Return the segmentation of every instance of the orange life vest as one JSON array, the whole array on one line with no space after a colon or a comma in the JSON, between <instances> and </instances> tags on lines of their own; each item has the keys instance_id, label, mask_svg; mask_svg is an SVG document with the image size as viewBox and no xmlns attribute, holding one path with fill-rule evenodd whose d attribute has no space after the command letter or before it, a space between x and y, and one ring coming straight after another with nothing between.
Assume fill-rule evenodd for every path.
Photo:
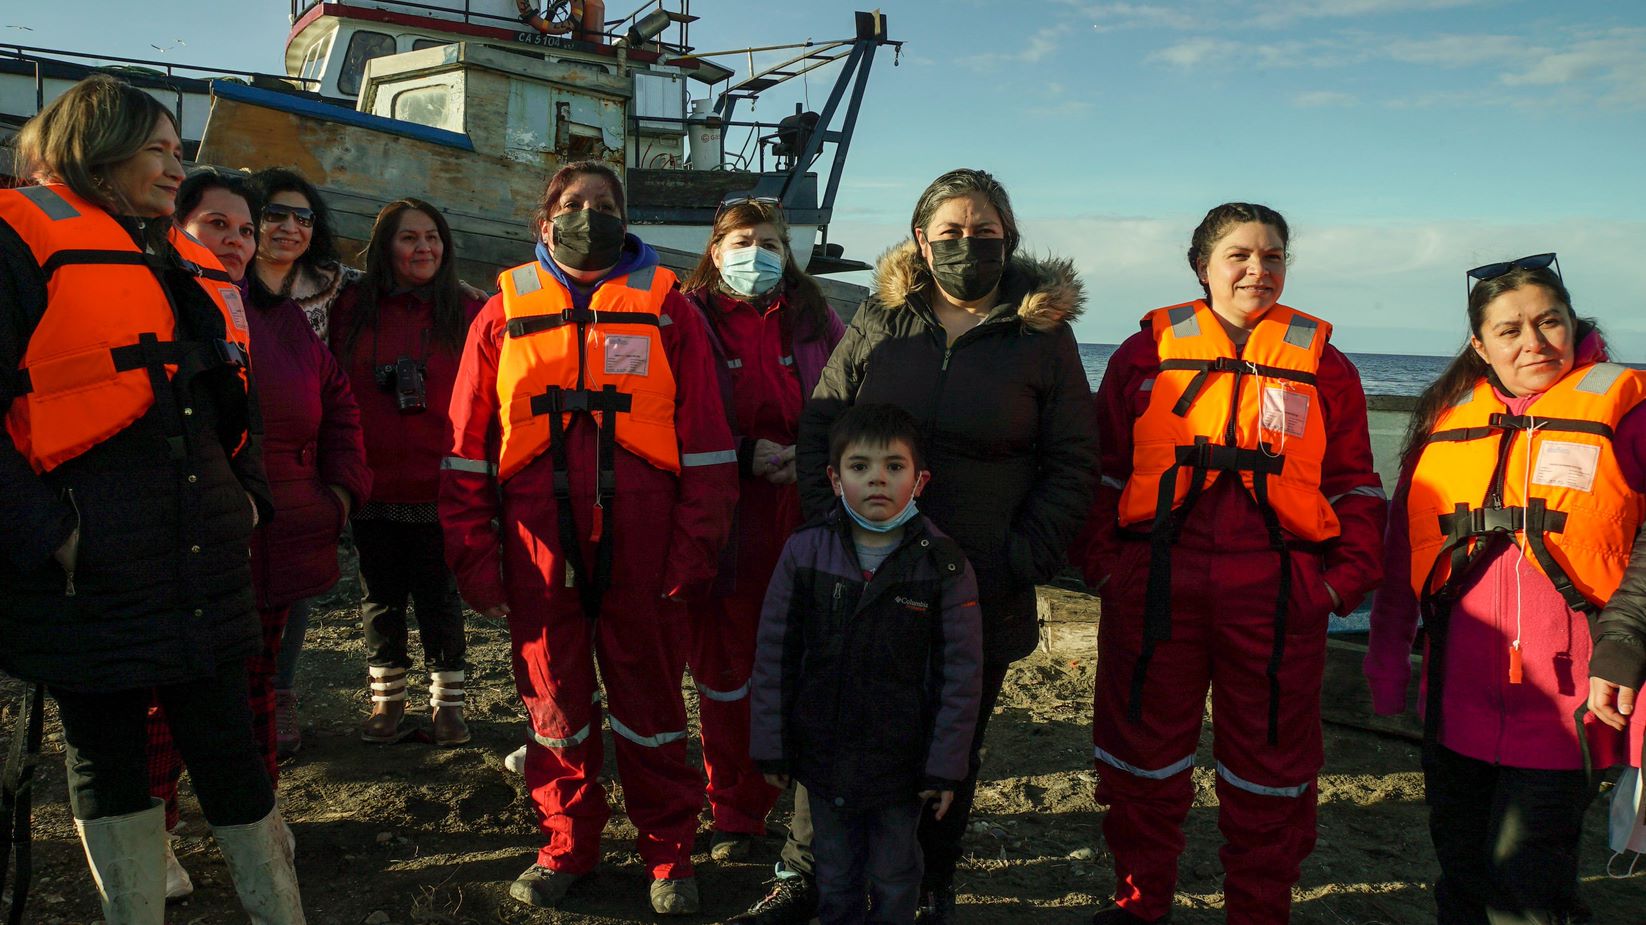
<instances>
[{"instance_id":1,"label":"orange life vest","mask_svg":"<svg viewBox=\"0 0 1646 925\"><path fill-rule=\"evenodd\" d=\"M1327 434L1315 376L1332 328L1327 322L1279 304L1261 317L1239 353L1204 299L1151 311L1141 321L1156 341L1161 370L1151 384L1148 408L1133 424L1133 468L1118 507L1121 526L1155 522L1163 503L1175 510L1226 472L1235 472L1260 505L1273 509L1285 530L1306 541L1324 541L1340 534L1338 518L1319 487ZM1200 484L1193 477L1179 478L1182 468L1199 474Z\"/></svg>"},{"instance_id":2,"label":"orange life vest","mask_svg":"<svg viewBox=\"0 0 1646 925\"><path fill-rule=\"evenodd\" d=\"M1575 611L1592 611L1603 607L1621 581L1638 529L1646 517L1646 500L1626 483L1611 443L1617 422L1646 398L1646 373L1606 363L1577 367L1536 399L1524 415L1510 415L1486 379L1438 418L1414 468L1407 499L1413 589L1421 599L1433 598L1465 578L1468 563L1496 545L1486 541L1493 536L1524 544L1529 559L1548 576Z\"/></svg>"},{"instance_id":3,"label":"orange life vest","mask_svg":"<svg viewBox=\"0 0 1646 925\"><path fill-rule=\"evenodd\" d=\"M170 380L183 366L195 370L226 363L238 366L243 388L250 337L238 289L210 251L173 225L168 239L223 318L224 340L177 341L175 313L157 272L129 234L104 208L80 197L67 187L55 184L0 191L0 216L29 247L47 279L47 306L25 349L5 423L13 442L37 472L47 472L117 434L145 415L156 402L156 383Z\"/></svg>"},{"instance_id":4,"label":"orange life vest","mask_svg":"<svg viewBox=\"0 0 1646 925\"><path fill-rule=\"evenodd\" d=\"M589 412L603 429L610 427L615 442L661 469L679 474L681 467L675 424L675 381L660 339L661 308L676 279L670 270L655 265L599 284L586 310L574 309L570 291L552 274L535 262L509 270L499 277L507 326L500 354L497 383L502 431L497 477L504 482L551 447L554 432L566 427L574 413Z\"/></svg>"}]
</instances>

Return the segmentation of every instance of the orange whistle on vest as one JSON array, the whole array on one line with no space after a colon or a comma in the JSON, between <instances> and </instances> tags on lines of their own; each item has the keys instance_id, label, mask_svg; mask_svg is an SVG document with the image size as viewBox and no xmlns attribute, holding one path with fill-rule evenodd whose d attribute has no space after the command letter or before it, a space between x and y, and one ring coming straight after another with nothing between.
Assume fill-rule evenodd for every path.
<instances>
[{"instance_id":1,"label":"orange whistle on vest","mask_svg":"<svg viewBox=\"0 0 1646 925\"><path fill-rule=\"evenodd\" d=\"M1519 642L1515 641L1510 644L1509 659L1509 684L1518 685L1523 682L1523 663L1522 652Z\"/></svg>"}]
</instances>

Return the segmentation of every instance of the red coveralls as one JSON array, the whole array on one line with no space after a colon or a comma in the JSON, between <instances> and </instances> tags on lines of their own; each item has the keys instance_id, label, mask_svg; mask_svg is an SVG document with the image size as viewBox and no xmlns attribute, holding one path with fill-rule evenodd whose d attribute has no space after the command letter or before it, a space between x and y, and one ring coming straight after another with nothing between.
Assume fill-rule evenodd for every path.
<instances>
[{"instance_id":1,"label":"red coveralls","mask_svg":"<svg viewBox=\"0 0 1646 925\"><path fill-rule=\"evenodd\" d=\"M1288 921L1292 888L1317 836L1315 778L1323 763L1319 702L1331 585L1342 599L1336 612L1347 615L1379 581L1386 502L1372 462L1365 401L1357 370L1337 348L1327 346L1316 377L1328 434L1320 488L1341 521L1341 536L1323 551L1294 550L1286 649L1279 673L1278 743L1268 739L1270 688L1266 671L1273 652L1279 561L1256 503L1238 479L1225 473L1194 503L1171 558L1172 639L1157 644L1147 670L1140 724L1126 715L1141 644L1151 544L1118 535L1117 509L1133 460L1133 423L1147 408L1160 357L1148 331L1130 337L1112 356L1095 399L1101 449L1101 479L1088 527L1072 552L1093 588L1104 582L1093 727L1098 802L1110 806L1104 820L1104 838L1115 859L1117 904L1144 921L1155 921L1171 910L1185 821L1194 793L1191 775L1209 686L1212 692L1214 741L1227 922L1266 925Z\"/></svg>"},{"instance_id":2,"label":"red coveralls","mask_svg":"<svg viewBox=\"0 0 1646 925\"><path fill-rule=\"evenodd\" d=\"M639 832L636 846L653 879L692 877L690 855L703 799L703 782L686 757L686 712L680 688L689 634L686 606L662 598L674 589L703 587L711 580L736 499L735 458L701 317L674 289L662 305L659 335L676 384L675 430L683 464L678 478L618 445L614 460L615 496L603 516L613 544L611 585L595 622L586 617L577 588L567 588L553 478L553 452L545 452L500 486L494 475L499 436L497 376L504 326L503 297L491 298L471 328L450 407L456 445L442 472L440 508L449 558L465 600L478 611L507 602L515 682L532 724L524 777L547 841L536 863L568 873L588 873L600 860L600 835L611 812L598 779L603 763L598 662L627 813ZM575 414L566 433L574 514L584 563L596 562L592 532L598 432L587 414Z\"/></svg>"},{"instance_id":3,"label":"red coveralls","mask_svg":"<svg viewBox=\"0 0 1646 925\"><path fill-rule=\"evenodd\" d=\"M700 722L704 765L708 778L708 795L716 831L765 835L765 820L780 792L766 783L750 757L748 696L755 652L755 640L766 590L787 538L802 521L797 487L746 475L740 479L737 517L728 555L732 569L723 568L714 594L690 606L693 639L688 663L700 694ZM718 359L730 373L732 429L740 443L763 439L788 447L796 442L803 394L782 297L762 311L741 300L704 293L699 295L722 348Z\"/></svg>"}]
</instances>

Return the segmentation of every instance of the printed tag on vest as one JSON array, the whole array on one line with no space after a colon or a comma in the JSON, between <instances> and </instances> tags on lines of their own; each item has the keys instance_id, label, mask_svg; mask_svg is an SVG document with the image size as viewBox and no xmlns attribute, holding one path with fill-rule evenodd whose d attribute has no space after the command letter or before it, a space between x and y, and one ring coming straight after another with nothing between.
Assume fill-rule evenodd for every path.
<instances>
[{"instance_id":1,"label":"printed tag on vest","mask_svg":"<svg viewBox=\"0 0 1646 925\"><path fill-rule=\"evenodd\" d=\"M239 331L244 332L248 331L246 313L238 289L233 287L220 287L219 292L229 310L232 319L235 326Z\"/></svg>"},{"instance_id":2,"label":"printed tag on vest","mask_svg":"<svg viewBox=\"0 0 1646 925\"><path fill-rule=\"evenodd\" d=\"M649 374L649 354L651 339L645 336L612 334L604 338L604 375L630 375L645 376Z\"/></svg>"},{"instance_id":3,"label":"printed tag on vest","mask_svg":"<svg viewBox=\"0 0 1646 925\"><path fill-rule=\"evenodd\" d=\"M1552 487L1570 488L1586 492L1591 491L1598 466L1600 447L1595 445L1556 441L1546 441L1540 443L1535 467L1531 479L1534 484Z\"/></svg>"},{"instance_id":4,"label":"printed tag on vest","mask_svg":"<svg viewBox=\"0 0 1646 925\"><path fill-rule=\"evenodd\" d=\"M1306 394L1275 386L1263 388L1261 403L1261 427L1266 430L1300 438L1304 436L1310 409L1310 397Z\"/></svg>"}]
</instances>

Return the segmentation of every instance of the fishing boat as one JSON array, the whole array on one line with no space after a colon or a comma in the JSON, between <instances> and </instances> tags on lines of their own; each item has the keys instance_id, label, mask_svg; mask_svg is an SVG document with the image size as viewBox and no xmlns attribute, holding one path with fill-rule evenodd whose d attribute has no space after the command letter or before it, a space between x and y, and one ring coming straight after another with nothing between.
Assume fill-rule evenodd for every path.
<instances>
[{"instance_id":1,"label":"fishing boat","mask_svg":"<svg viewBox=\"0 0 1646 925\"><path fill-rule=\"evenodd\" d=\"M413 195L438 205L450 220L464 278L483 282L526 258L537 236L529 224L548 175L564 163L589 158L604 160L625 177L630 225L677 271L695 266L721 203L742 198L771 198L785 207L795 252L843 315L856 308L866 290L825 275L868 268L828 239L830 221L876 51L901 49L879 11L854 13L851 36L840 39L698 52L689 42L699 23L689 0L650 0L624 17L607 18L601 0L555 0L543 9L533 0L292 0L283 76L19 46L0 46L0 137L10 134L51 99L91 72L112 71L164 101L178 113L187 156L195 163L233 169L294 166L327 198L345 253L364 247L378 209L394 199ZM836 64L825 104L815 112L799 104L774 122L744 117L764 95ZM720 62L729 59L749 64L742 74ZM757 69L755 53L781 60Z\"/></svg>"}]
</instances>

